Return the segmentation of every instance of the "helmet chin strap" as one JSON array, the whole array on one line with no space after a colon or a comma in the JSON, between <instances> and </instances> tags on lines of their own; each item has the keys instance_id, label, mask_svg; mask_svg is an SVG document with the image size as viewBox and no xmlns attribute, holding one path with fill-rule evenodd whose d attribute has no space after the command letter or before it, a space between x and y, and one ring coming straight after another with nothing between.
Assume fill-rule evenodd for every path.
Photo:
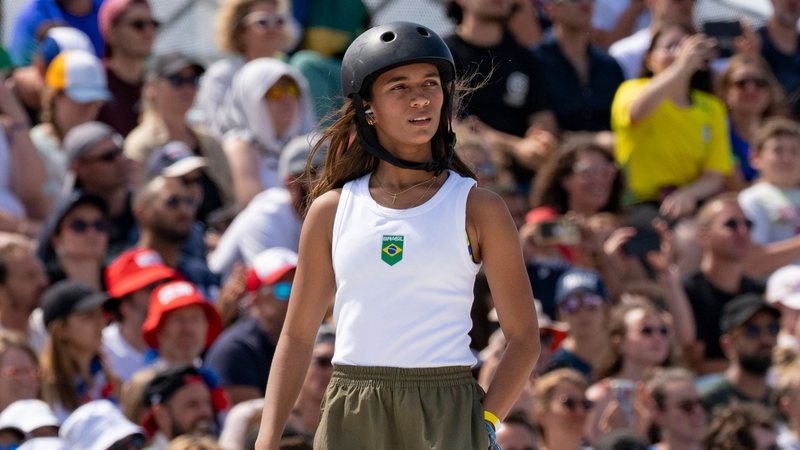
<instances>
[{"instance_id":1,"label":"helmet chin strap","mask_svg":"<svg viewBox=\"0 0 800 450\"><path fill-rule=\"evenodd\" d=\"M363 147L366 151L374 156L391 164L404 169L419 170L433 172L438 175L449 167L453 157L453 151L455 144L455 135L448 124L446 151L446 155L442 158L426 162L417 162L405 160L397 157L383 147L378 141L377 134L372 126L367 123L366 118L365 109L360 95L356 94L351 97L356 111L357 123L356 121L357 134ZM435 150L432 145L431 151L433 159Z\"/></svg>"}]
</instances>

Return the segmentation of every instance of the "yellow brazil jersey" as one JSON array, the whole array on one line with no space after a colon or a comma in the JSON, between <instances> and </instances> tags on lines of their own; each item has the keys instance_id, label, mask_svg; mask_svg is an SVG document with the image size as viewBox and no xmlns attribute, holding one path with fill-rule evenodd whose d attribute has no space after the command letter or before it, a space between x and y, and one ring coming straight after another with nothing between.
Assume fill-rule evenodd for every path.
<instances>
[{"instance_id":1,"label":"yellow brazil jersey","mask_svg":"<svg viewBox=\"0 0 800 450\"><path fill-rule=\"evenodd\" d=\"M650 79L645 78L626 81L619 88L612 103L612 128L616 136L616 159L626 172L629 191L633 202L658 200L662 189L682 187L695 181L706 171L727 175L732 171L733 160L724 105L715 96L696 90L691 91L692 105L688 107L679 106L669 99L665 99L649 117L635 123L631 122L629 110L632 102L646 86Z\"/></svg>"}]
</instances>

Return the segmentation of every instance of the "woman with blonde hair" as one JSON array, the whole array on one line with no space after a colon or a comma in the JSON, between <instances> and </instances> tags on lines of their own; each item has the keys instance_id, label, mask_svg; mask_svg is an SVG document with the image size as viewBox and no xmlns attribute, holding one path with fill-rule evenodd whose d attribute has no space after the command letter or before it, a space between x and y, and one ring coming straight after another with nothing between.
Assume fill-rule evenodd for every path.
<instances>
[{"instance_id":1,"label":"woman with blonde hair","mask_svg":"<svg viewBox=\"0 0 800 450\"><path fill-rule=\"evenodd\" d=\"M593 403L587 399L586 394L588 383L583 375L572 369L562 368L547 373L539 378L536 385L536 392L534 404L535 423L539 433L540 450L578 450L585 449L584 442L584 430L586 422L593 407Z\"/></svg>"},{"instance_id":2,"label":"woman with blonde hair","mask_svg":"<svg viewBox=\"0 0 800 450\"><path fill-rule=\"evenodd\" d=\"M119 380L110 369L101 356L102 340L102 331L104 324L102 305L109 297L105 294L96 292L84 284L69 280L65 280L55 284L44 293L42 300L43 319L50 336L41 357L42 373L42 397L53 409L57 417L62 421L81 405L90 401L105 398L118 398Z\"/></svg>"},{"instance_id":3,"label":"woman with blonde hair","mask_svg":"<svg viewBox=\"0 0 800 450\"><path fill-rule=\"evenodd\" d=\"M281 58L284 52L291 50L299 40L300 27L291 15L291 8L289 0L225 0L220 7L217 16L217 42L220 48L231 56L220 60L209 66L201 81L197 95L196 104L203 116L203 121L213 136L220 140L227 129L225 122L219 114L231 87L234 76L247 62L263 57Z\"/></svg>"},{"instance_id":4,"label":"woman with blonde hair","mask_svg":"<svg viewBox=\"0 0 800 450\"><path fill-rule=\"evenodd\" d=\"M727 106L731 146L739 169L732 174L731 187L740 189L755 179L759 173L750 164L750 149L756 131L766 118L786 113L785 94L766 61L759 54L738 54L731 57L725 70L717 80L716 94Z\"/></svg>"}]
</instances>

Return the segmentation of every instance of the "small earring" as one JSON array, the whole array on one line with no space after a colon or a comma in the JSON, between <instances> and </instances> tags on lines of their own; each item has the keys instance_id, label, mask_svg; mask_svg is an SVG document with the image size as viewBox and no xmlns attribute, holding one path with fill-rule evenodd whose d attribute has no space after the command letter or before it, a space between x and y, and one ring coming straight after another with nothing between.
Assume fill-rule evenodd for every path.
<instances>
[{"instance_id":1,"label":"small earring","mask_svg":"<svg viewBox=\"0 0 800 450\"><path fill-rule=\"evenodd\" d=\"M375 122L375 119L374 114L370 108L367 108L365 111L366 120L367 122L370 126L374 126Z\"/></svg>"}]
</instances>

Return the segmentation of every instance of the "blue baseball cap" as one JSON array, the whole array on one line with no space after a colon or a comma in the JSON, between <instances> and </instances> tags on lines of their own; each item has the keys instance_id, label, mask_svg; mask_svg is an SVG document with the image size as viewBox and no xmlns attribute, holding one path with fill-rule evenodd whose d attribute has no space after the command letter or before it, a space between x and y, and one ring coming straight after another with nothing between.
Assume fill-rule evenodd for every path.
<instances>
[{"instance_id":1,"label":"blue baseball cap","mask_svg":"<svg viewBox=\"0 0 800 450\"><path fill-rule=\"evenodd\" d=\"M595 294L608 301L608 295L605 287L599 274L592 270L581 268L571 268L564 272L559 278L556 284L555 297L556 304L559 304L571 294L579 291L582 292Z\"/></svg>"}]
</instances>

